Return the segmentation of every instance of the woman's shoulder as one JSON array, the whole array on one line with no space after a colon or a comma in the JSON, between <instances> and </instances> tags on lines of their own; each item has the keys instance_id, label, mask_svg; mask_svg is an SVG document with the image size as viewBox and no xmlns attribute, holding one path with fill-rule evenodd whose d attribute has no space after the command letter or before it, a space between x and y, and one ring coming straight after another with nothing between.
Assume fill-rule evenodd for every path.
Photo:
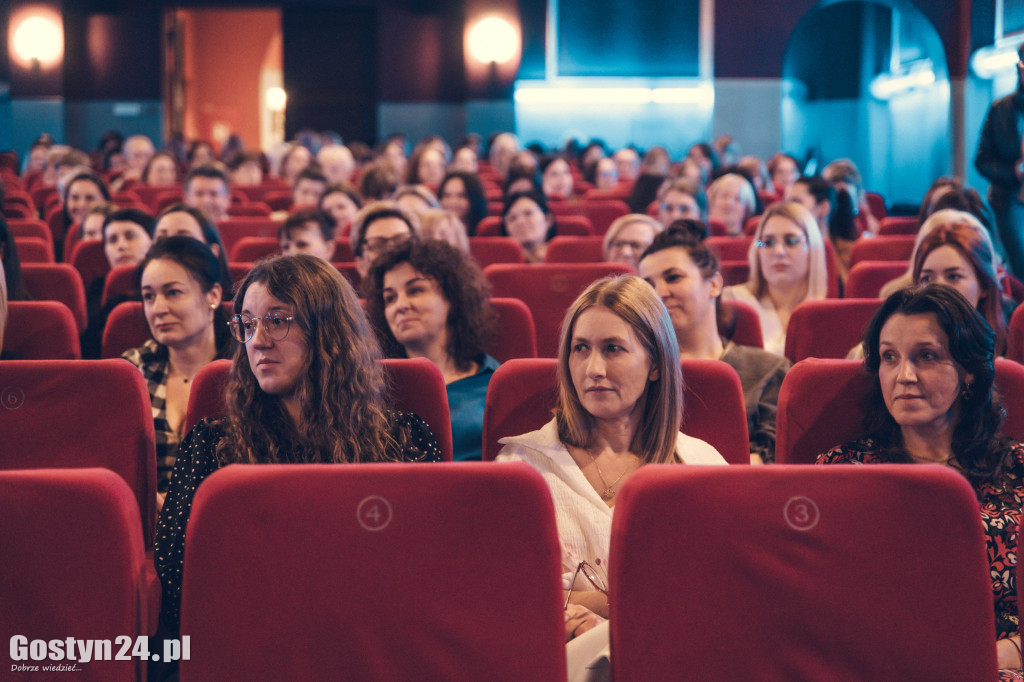
<instances>
[{"instance_id":1,"label":"woman's shoulder","mask_svg":"<svg viewBox=\"0 0 1024 682\"><path fill-rule=\"evenodd\" d=\"M126 350L122 353L121 357L130 362L141 369L144 366L158 360L160 347L154 339L149 339L140 346Z\"/></svg>"},{"instance_id":2,"label":"woman's shoulder","mask_svg":"<svg viewBox=\"0 0 1024 682\"><path fill-rule=\"evenodd\" d=\"M715 447L703 440L680 432L677 438L676 452L684 464L707 465L724 465L729 464Z\"/></svg>"},{"instance_id":3,"label":"woman's shoulder","mask_svg":"<svg viewBox=\"0 0 1024 682\"><path fill-rule=\"evenodd\" d=\"M876 463L883 463L887 462L882 456L880 446L873 440L868 438L845 443L835 447L819 455L816 460L816 464L826 464L849 463L855 464Z\"/></svg>"},{"instance_id":4,"label":"woman's shoulder","mask_svg":"<svg viewBox=\"0 0 1024 682\"><path fill-rule=\"evenodd\" d=\"M786 372L791 368L792 364L787 358L756 347L729 342L722 359L735 367L734 363L750 367L762 368L766 373L779 370Z\"/></svg>"},{"instance_id":5,"label":"woman's shoulder","mask_svg":"<svg viewBox=\"0 0 1024 682\"><path fill-rule=\"evenodd\" d=\"M551 458L560 452L569 455L564 445L559 439L556 421L552 419L540 429L520 435L501 438L498 442L504 446L496 458L499 461L528 461L540 458Z\"/></svg>"},{"instance_id":6,"label":"woman's shoulder","mask_svg":"<svg viewBox=\"0 0 1024 682\"><path fill-rule=\"evenodd\" d=\"M442 457L435 437L427 422L419 414L395 410L386 412L391 433L399 443L404 443L404 450L398 458L409 461L423 461L430 462L441 461Z\"/></svg>"}]
</instances>

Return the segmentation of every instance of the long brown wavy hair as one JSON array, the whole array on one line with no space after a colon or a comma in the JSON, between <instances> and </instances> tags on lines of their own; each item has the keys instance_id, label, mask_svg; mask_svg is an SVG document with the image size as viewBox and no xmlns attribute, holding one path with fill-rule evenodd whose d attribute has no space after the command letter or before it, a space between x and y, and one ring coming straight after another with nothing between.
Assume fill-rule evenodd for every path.
<instances>
[{"instance_id":1,"label":"long brown wavy hair","mask_svg":"<svg viewBox=\"0 0 1024 682\"><path fill-rule=\"evenodd\" d=\"M245 344L237 344L224 399L227 407L226 436L219 441L218 456L222 463L240 462L247 463L312 462L335 463L398 460L409 444L392 436L384 400L385 382L378 343L353 289L330 264L312 256L298 255L272 258L256 264L239 287L234 300L234 313L241 313L247 289L258 282L265 285L271 295L295 309L290 334L303 333L309 350L308 366L296 389L302 406L298 424L293 423L279 399L262 391L251 369Z\"/></svg>"}]
</instances>

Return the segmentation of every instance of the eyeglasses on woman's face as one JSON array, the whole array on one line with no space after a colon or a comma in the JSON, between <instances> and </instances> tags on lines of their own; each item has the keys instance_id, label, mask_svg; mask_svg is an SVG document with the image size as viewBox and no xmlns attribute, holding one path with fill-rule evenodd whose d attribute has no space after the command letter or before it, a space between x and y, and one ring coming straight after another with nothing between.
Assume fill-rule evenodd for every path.
<instances>
[{"instance_id":1,"label":"eyeglasses on woman's face","mask_svg":"<svg viewBox=\"0 0 1024 682\"><path fill-rule=\"evenodd\" d=\"M252 339L261 320L265 333L272 339L276 341L284 340L288 334L292 322L295 318L291 316L286 316L279 313L271 313L261 318L255 318L244 313L233 315L230 319L228 324L231 335L237 341L244 344Z\"/></svg>"},{"instance_id":2,"label":"eyeglasses on woman's face","mask_svg":"<svg viewBox=\"0 0 1024 682\"><path fill-rule=\"evenodd\" d=\"M804 236L793 234L787 234L781 238L781 242L786 249L794 249L804 244L805 240ZM765 239L756 241L755 244L757 248L766 249L774 249L780 242L779 238L773 236Z\"/></svg>"}]
</instances>

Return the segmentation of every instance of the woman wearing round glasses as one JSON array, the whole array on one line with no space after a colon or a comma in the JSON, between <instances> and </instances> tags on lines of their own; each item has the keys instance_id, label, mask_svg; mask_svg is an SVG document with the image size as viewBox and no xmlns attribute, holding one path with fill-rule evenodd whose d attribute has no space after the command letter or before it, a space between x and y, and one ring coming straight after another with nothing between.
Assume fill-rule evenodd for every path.
<instances>
[{"instance_id":1,"label":"woman wearing round glasses","mask_svg":"<svg viewBox=\"0 0 1024 682\"><path fill-rule=\"evenodd\" d=\"M726 287L722 294L723 300L740 300L752 305L759 313L764 349L780 356L784 354L787 326L793 310L804 301L825 298L827 290L827 275L824 246L821 234L813 215L801 205L791 202L784 202L773 206L765 212L759 224L749 251L750 276L748 282Z\"/></svg>"},{"instance_id":2,"label":"woman wearing round glasses","mask_svg":"<svg viewBox=\"0 0 1024 682\"><path fill-rule=\"evenodd\" d=\"M441 456L431 431L418 415L388 410L384 400L385 382L375 335L352 288L330 264L310 255L276 257L256 264L239 287L229 328L237 344L225 394L227 417L202 421L183 439L159 522L156 544L156 566L163 584L162 628L177 631L185 531L196 489L210 473L229 463L346 463L396 461L438 461Z\"/></svg>"},{"instance_id":3,"label":"woman wearing round glasses","mask_svg":"<svg viewBox=\"0 0 1024 682\"><path fill-rule=\"evenodd\" d=\"M669 314L651 287L639 277L629 275L598 280L585 290L568 311L562 327L558 364L559 405L554 418L538 431L504 439L499 461L526 461L541 472L552 491L562 552L563 587L567 600L607 618L608 598L601 583L606 580L612 516L618 490L629 476L646 463L726 464L725 460L709 443L679 433L682 410L682 381L678 347Z\"/></svg>"},{"instance_id":4,"label":"woman wearing round glasses","mask_svg":"<svg viewBox=\"0 0 1024 682\"><path fill-rule=\"evenodd\" d=\"M152 337L141 346L127 351L121 356L139 368L146 380L152 404L156 438L158 510L163 501L169 485L179 443L183 436L186 410L194 376L206 364L219 357L227 357L230 346L226 315L221 306L222 292L219 261L207 245L191 237L173 236L160 239L152 246L137 270L137 287L142 293L143 312Z\"/></svg>"},{"instance_id":5,"label":"woman wearing round glasses","mask_svg":"<svg viewBox=\"0 0 1024 682\"><path fill-rule=\"evenodd\" d=\"M650 216L642 214L627 214L616 219L609 227L603 239L604 261L629 264L636 271L641 254L649 247L656 235L664 230L663 225Z\"/></svg>"}]
</instances>

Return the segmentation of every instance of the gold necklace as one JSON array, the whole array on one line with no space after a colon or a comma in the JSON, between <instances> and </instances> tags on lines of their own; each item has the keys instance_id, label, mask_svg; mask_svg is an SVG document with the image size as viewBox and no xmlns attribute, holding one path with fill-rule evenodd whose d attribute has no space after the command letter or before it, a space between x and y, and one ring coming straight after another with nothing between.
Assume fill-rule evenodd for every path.
<instances>
[{"instance_id":1,"label":"gold necklace","mask_svg":"<svg viewBox=\"0 0 1024 682\"><path fill-rule=\"evenodd\" d=\"M594 465L602 484L605 488L604 492L599 492L600 497L606 501L610 501L616 496L617 492L611 489L620 482L622 479L633 467L627 466L611 485L608 484L600 469L595 456L588 450L586 450Z\"/></svg>"}]
</instances>

